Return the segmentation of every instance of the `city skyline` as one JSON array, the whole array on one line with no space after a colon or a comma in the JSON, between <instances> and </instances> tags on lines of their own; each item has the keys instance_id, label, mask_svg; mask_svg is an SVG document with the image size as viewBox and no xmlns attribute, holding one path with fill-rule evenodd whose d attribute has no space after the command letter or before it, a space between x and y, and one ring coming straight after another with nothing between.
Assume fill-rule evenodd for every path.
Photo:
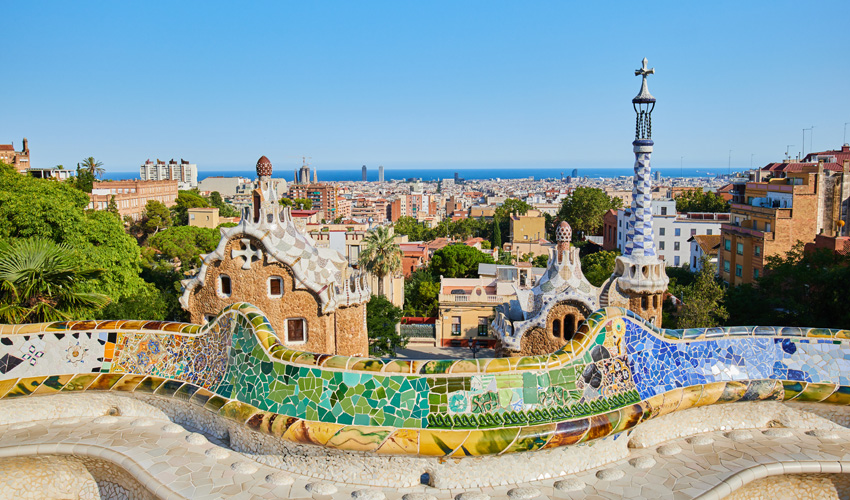
<instances>
[{"instance_id":1,"label":"city skyline","mask_svg":"<svg viewBox=\"0 0 850 500\"><path fill-rule=\"evenodd\" d=\"M24 59L23 76L0 82L10 119L0 124L2 142L30 140L34 167L72 166L83 157L94 156L112 171L134 171L147 159L189 158L203 170L237 169L263 153L283 167L309 155L318 169L403 168L432 165L436 168L514 166L573 168L629 166L630 109L623 95L635 95L639 84L627 76L645 56L663 77L652 88L663 103L655 113L664 118L654 132L660 141L653 166L756 167L802 151L805 127L805 151L839 148L850 116L850 96L842 89L849 72L841 63L842 31L822 28L823 19L841 18L850 8L842 2L818 3L802 9L796 3L742 4L724 3L708 8L671 3L642 7L639 16L624 4L622 9L542 3L532 7L498 3L445 4L422 6L385 4L327 6L262 4L236 9L190 5L10 5L6 64ZM635 33L651 19L654 27L636 42ZM79 28L96 25L96 34Z\"/></svg>"}]
</instances>

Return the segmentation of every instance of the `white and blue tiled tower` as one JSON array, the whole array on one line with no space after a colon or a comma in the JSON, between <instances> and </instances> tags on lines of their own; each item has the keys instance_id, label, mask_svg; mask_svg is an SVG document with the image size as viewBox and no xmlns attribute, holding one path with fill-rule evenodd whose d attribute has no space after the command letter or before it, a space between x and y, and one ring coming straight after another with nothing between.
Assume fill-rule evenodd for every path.
<instances>
[{"instance_id":1,"label":"white and blue tiled tower","mask_svg":"<svg viewBox=\"0 0 850 500\"><path fill-rule=\"evenodd\" d=\"M617 258L613 280L617 287L605 287L605 294L610 306L619 299L628 303L623 305L656 324L660 324L661 314L661 303L669 281L666 275L664 262L657 257L653 235L653 224L651 202L652 181L650 159L654 144L651 138L651 114L654 109L656 100L648 91L647 76L654 73L654 69L647 68L647 59L643 58L641 69L635 70L635 75L643 77L640 92L632 101L636 114L635 139L632 144L635 156L632 211L628 219L624 255Z\"/></svg>"}]
</instances>

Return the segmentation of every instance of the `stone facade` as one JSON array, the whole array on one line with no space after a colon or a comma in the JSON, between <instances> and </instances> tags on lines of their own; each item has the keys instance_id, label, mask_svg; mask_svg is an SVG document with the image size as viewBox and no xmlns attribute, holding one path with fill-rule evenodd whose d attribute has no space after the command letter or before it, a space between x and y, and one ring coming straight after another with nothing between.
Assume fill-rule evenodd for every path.
<instances>
[{"instance_id":1,"label":"stone facade","mask_svg":"<svg viewBox=\"0 0 850 500\"><path fill-rule=\"evenodd\" d=\"M249 302L264 311L281 342L288 347L309 352L355 356L368 354L368 338L366 330L365 303L370 297L369 286L364 276L349 267L346 259L338 252L329 248L320 248L296 227L288 209L280 209L275 187L270 181L271 164L264 156L258 163L258 183L252 194L253 206L245 210L240 225L222 230L222 238L216 250L205 257L203 266L196 277L185 281L181 304L190 314L193 322L202 324L229 305L238 302Z\"/></svg>"}]
</instances>

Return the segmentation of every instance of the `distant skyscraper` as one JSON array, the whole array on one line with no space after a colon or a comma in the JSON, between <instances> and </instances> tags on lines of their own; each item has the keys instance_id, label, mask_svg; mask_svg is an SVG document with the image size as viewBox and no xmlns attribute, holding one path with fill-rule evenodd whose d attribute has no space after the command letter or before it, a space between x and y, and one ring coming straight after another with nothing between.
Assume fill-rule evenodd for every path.
<instances>
[{"instance_id":1,"label":"distant skyscraper","mask_svg":"<svg viewBox=\"0 0 850 500\"><path fill-rule=\"evenodd\" d=\"M364 165L362 167L362 181L365 182L367 181L367 167L368 166Z\"/></svg>"},{"instance_id":2,"label":"distant skyscraper","mask_svg":"<svg viewBox=\"0 0 850 500\"><path fill-rule=\"evenodd\" d=\"M455 184L458 184L459 182L459 173L457 172L454 173L454 178Z\"/></svg>"},{"instance_id":3,"label":"distant skyscraper","mask_svg":"<svg viewBox=\"0 0 850 500\"><path fill-rule=\"evenodd\" d=\"M384 182L384 168L381 164L378 168L378 181L380 182Z\"/></svg>"},{"instance_id":4,"label":"distant skyscraper","mask_svg":"<svg viewBox=\"0 0 850 500\"><path fill-rule=\"evenodd\" d=\"M661 175L660 171L655 171L654 176L655 176L655 180L656 182L660 182L661 180Z\"/></svg>"},{"instance_id":5,"label":"distant skyscraper","mask_svg":"<svg viewBox=\"0 0 850 500\"><path fill-rule=\"evenodd\" d=\"M574 178L578 177L578 171L577 169L573 169L572 172L571 177Z\"/></svg>"}]
</instances>

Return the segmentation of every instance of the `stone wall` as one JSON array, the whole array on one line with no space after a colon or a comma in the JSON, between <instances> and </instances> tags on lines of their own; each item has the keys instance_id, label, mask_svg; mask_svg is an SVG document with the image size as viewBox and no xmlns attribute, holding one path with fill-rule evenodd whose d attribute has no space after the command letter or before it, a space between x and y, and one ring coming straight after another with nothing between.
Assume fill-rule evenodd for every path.
<instances>
[{"instance_id":1,"label":"stone wall","mask_svg":"<svg viewBox=\"0 0 850 500\"><path fill-rule=\"evenodd\" d=\"M234 238L228 242L225 251L225 259L208 265L204 286L196 288L188 300L192 323L202 324L206 322L205 315L214 315L230 304L244 301L256 306L263 311L281 340L286 343L286 320L290 318L304 318L307 325L306 343L300 344L285 344L290 347L310 352L343 354L347 355L364 354L368 351L365 328L361 312L366 306L354 307L350 313L338 309L336 313L321 314L318 298L311 291L296 288L297 282L290 268L280 262L268 262L264 254L259 254L262 260L254 260L248 270L242 269L244 261L243 256L231 257L233 249L239 252L243 250L242 239L248 239L254 249L262 249L261 243L253 238ZM269 293L269 278L275 276L283 279L283 296L271 297ZM228 298L219 293L219 277L223 273L231 278L231 293ZM335 327L342 327L342 336L337 340ZM335 320L334 314L342 314L342 321ZM360 321L351 321L352 317L361 315Z\"/></svg>"},{"instance_id":2,"label":"stone wall","mask_svg":"<svg viewBox=\"0 0 850 500\"><path fill-rule=\"evenodd\" d=\"M335 314L335 326L337 342L336 349L336 353L340 355L355 356L368 356L368 339L365 325L366 307L366 303L343 308L338 308Z\"/></svg>"}]
</instances>

